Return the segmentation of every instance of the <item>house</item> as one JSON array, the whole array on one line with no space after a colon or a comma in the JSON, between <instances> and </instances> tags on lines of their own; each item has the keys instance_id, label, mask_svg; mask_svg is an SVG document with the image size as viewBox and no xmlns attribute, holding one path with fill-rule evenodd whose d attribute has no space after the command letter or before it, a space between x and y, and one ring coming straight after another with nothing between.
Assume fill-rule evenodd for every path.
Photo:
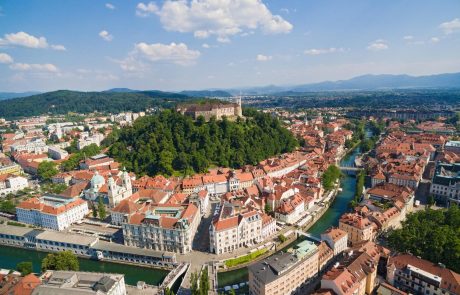
<instances>
[{"instance_id":1,"label":"house","mask_svg":"<svg viewBox=\"0 0 460 295\"><path fill-rule=\"evenodd\" d=\"M348 233L338 228L331 228L322 233L321 236L321 240L325 241L329 247L333 250L333 255L336 256L347 250L348 246Z\"/></svg>"},{"instance_id":2,"label":"house","mask_svg":"<svg viewBox=\"0 0 460 295\"><path fill-rule=\"evenodd\" d=\"M305 210L305 202L303 198L298 194L297 194L287 199L282 201L280 205L275 211L275 218L280 221L289 224L294 224L302 217Z\"/></svg>"},{"instance_id":3,"label":"house","mask_svg":"<svg viewBox=\"0 0 460 295\"><path fill-rule=\"evenodd\" d=\"M348 235L349 244L353 245L359 243L363 241L373 241L376 235L377 229L377 225L373 222L371 222L368 218L364 217L357 213L345 213L339 220L339 229L346 232Z\"/></svg>"}]
</instances>

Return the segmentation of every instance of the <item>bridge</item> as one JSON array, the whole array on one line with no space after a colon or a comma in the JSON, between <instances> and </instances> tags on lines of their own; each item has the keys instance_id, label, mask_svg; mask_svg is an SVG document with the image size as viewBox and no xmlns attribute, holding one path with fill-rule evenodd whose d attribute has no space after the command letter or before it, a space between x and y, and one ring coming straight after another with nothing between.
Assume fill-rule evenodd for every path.
<instances>
[{"instance_id":1,"label":"bridge","mask_svg":"<svg viewBox=\"0 0 460 295\"><path fill-rule=\"evenodd\" d=\"M358 171L362 170L362 168L356 166L355 163L349 163L351 164L346 164L339 166L339 169L343 172L350 175L355 175L359 172Z\"/></svg>"},{"instance_id":2,"label":"bridge","mask_svg":"<svg viewBox=\"0 0 460 295\"><path fill-rule=\"evenodd\" d=\"M188 271L190 265L187 263L180 263L178 266L168 273L168 274L165 278L162 283L159 287L160 290L163 291L167 288L171 289L176 281L178 280L181 275Z\"/></svg>"}]
</instances>

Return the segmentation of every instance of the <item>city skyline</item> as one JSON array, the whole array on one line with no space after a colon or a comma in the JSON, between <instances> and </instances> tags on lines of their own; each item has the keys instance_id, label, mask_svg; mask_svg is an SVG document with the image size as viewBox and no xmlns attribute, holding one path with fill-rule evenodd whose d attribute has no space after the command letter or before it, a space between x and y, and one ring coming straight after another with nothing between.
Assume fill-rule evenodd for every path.
<instances>
[{"instance_id":1,"label":"city skyline","mask_svg":"<svg viewBox=\"0 0 460 295\"><path fill-rule=\"evenodd\" d=\"M103 90L116 87L139 89L177 90L296 84L345 79L364 74L402 74L421 75L460 71L460 60L457 51L460 44L460 2L447 0L441 5L435 1L396 1L390 4L361 1L346 4L339 1L231 1L211 1L205 0L183 1L88 1L68 2L46 0L38 2L20 1L0 3L0 91L47 91L59 89L90 90Z\"/></svg>"}]
</instances>

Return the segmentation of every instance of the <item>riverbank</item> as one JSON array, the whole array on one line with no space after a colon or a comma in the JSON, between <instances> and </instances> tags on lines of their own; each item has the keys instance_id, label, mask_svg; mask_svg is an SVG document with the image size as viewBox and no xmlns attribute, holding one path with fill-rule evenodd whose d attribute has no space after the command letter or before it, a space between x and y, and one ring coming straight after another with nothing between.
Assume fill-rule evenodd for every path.
<instances>
[{"instance_id":1,"label":"riverbank","mask_svg":"<svg viewBox=\"0 0 460 295\"><path fill-rule=\"evenodd\" d=\"M135 286L138 281L143 281L150 285L160 285L169 272L168 270L144 267L100 261L91 260L79 257L80 270L83 271L96 272L119 273L125 275L125 281L127 284ZM38 251L0 245L0 268L15 269L18 263L24 261L30 261L33 265L33 271L40 274L41 261L48 253Z\"/></svg>"}]
</instances>

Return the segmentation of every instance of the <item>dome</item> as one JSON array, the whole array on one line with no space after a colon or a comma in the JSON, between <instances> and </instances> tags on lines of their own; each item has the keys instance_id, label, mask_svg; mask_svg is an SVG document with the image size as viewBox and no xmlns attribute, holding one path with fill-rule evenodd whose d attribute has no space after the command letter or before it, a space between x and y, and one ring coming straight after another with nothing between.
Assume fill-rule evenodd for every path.
<instances>
[{"instance_id":1,"label":"dome","mask_svg":"<svg viewBox=\"0 0 460 295\"><path fill-rule=\"evenodd\" d=\"M103 186L101 185L105 184L105 180L103 176L99 175L99 174L96 170L96 172L92 178L91 181L91 187L93 188Z\"/></svg>"}]
</instances>

